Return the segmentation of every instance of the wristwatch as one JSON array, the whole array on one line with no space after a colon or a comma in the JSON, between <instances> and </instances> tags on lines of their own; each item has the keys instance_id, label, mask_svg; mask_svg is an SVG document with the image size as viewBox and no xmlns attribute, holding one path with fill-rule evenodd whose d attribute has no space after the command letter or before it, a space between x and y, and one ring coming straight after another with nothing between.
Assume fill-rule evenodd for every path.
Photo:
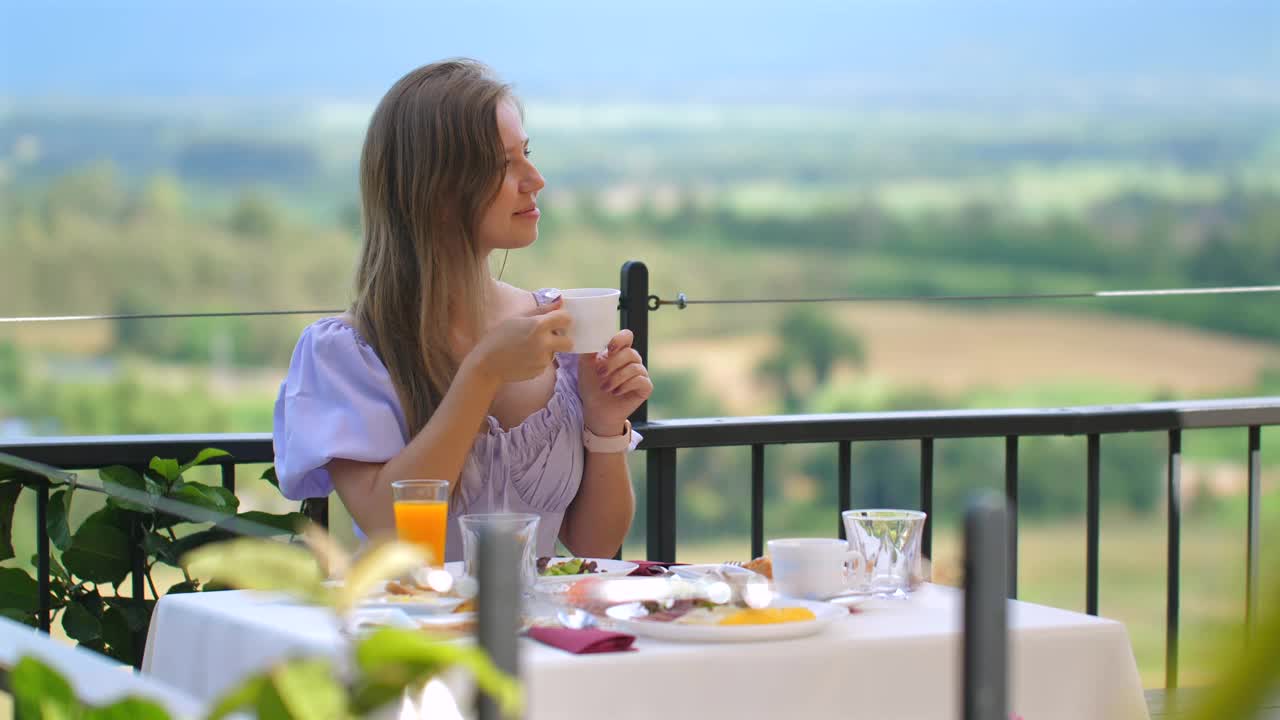
<instances>
[{"instance_id":1,"label":"wristwatch","mask_svg":"<svg viewBox=\"0 0 1280 720\"><path fill-rule=\"evenodd\" d=\"M599 453L616 453L629 451L632 438L632 429L628 419L624 424L624 429L621 435L606 437L598 436L592 432L584 425L583 430L584 446L588 452Z\"/></svg>"}]
</instances>

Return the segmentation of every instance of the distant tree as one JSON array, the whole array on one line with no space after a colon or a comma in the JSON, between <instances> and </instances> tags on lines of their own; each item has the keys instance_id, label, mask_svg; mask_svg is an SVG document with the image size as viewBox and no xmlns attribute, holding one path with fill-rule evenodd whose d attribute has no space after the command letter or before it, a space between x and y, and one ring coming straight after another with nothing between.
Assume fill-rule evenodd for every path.
<instances>
[{"instance_id":1,"label":"distant tree","mask_svg":"<svg viewBox=\"0 0 1280 720\"><path fill-rule=\"evenodd\" d=\"M757 375L777 388L782 397L784 408L789 412L794 412L800 407L807 392L824 385L830 380L833 370L841 364L861 369L866 364L864 344L858 336L833 321L830 316L809 305L798 305L784 313L777 327L778 347L757 365Z\"/></svg>"},{"instance_id":2,"label":"distant tree","mask_svg":"<svg viewBox=\"0 0 1280 720\"><path fill-rule=\"evenodd\" d=\"M280 210L262 193L251 191L241 194L231 212L229 226L237 234L249 237L265 237L275 234L283 223Z\"/></svg>"}]
</instances>

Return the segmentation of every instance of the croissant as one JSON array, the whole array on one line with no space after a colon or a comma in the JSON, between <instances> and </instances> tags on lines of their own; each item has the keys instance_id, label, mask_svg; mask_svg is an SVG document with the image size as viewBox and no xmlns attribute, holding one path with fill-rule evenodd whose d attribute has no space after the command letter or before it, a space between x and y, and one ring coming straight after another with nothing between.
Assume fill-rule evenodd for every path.
<instances>
[{"instance_id":1,"label":"croissant","mask_svg":"<svg viewBox=\"0 0 1280 720\"><path fill-rule=\"evenodd\" d=\"M771 560L767 555L750 561L743 564L743 567L766 577L772 579L772 565Z\"/></svg>"}]
</instances>

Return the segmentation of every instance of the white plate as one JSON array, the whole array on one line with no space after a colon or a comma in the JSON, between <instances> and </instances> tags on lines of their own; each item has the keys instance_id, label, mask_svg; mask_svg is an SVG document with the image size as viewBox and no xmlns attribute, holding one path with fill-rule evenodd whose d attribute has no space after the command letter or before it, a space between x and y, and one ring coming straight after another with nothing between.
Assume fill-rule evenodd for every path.
<instances>
[{"instance_id":1,"label":"white plate","mask_svg":"<svg viewBox=\"0 0 1280 720\"><path fill-rule=\"evenodd\" d=\"M696 580L706 575L722 575L726 578L731 578L736 576L747 577L757 575L754 571L737 566L721 564L693 564L691 565L676 565L670 566L669 570L677 576L692 580Z\"/></svg>"},{"instance_id":2,"label":"white plate","mask_svg":"<svg viewBox=\"0 0 1280 720\"><path fill-rule=\"evenodd\" d=\"M377 591L361 601L357 607L361 609L376 609L397 608L410 615L419 616L448 614L464 602L464 598L453 596L444 596L427 592L404 595L388 593L384 591Z\"/></svg>"},{"instance_id":3,"label":"white plate","mask_svg":"<svg viewBox=\"0 0 1280 720\"><path fill-rule=\"evenodd\" d=\"M611 625L619 631L656 639L689 642L742 642L774 640L802 637L815 634L837 619L848 616L850 612L846 608L824 603L778 597L770 607L806 607L815 614L815 620L758 625L706 625L629 619L629 606L618 606L609 610L608 615Z\"/></svg>"},{"instance_id":4,"label":"white plate","mask_svg":"<svg viewBox=\"0 0 1280 720\"><path fill-rule=\"evenodd\" d=\"M595 562L597 566L597 572L585 574L552 576L540 576L537 581L541 585L554 585L571 583L586 577L601 576L626 576L639 567L636 563L610 559L584 558ZM464 573L464 563L459 561L445 563L445 569L456 577L461 577ZM567 561L573 558L552 558L548 565L555 565Z\"/></svg>"}]
</instances>

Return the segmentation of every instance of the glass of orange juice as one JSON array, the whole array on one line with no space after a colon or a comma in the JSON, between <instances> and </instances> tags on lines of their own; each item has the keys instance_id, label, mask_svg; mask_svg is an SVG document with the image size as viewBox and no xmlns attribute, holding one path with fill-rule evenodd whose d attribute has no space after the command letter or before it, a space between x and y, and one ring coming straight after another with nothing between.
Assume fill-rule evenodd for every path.
<instances>
[{"instance_id":1,"label":"glass of orange juice","mask_svg":"<svg viewBox=\"0 0 1280 720\"><path fill-rule=\"evenodd\" d=\"M394 498L394 511L397 534L400 540L417 544L429 554L429 564L440 566L444 564L447 529L449 482L441 480L426 480L412 479L392 482Z\"/></svg>"}]
</instances>

